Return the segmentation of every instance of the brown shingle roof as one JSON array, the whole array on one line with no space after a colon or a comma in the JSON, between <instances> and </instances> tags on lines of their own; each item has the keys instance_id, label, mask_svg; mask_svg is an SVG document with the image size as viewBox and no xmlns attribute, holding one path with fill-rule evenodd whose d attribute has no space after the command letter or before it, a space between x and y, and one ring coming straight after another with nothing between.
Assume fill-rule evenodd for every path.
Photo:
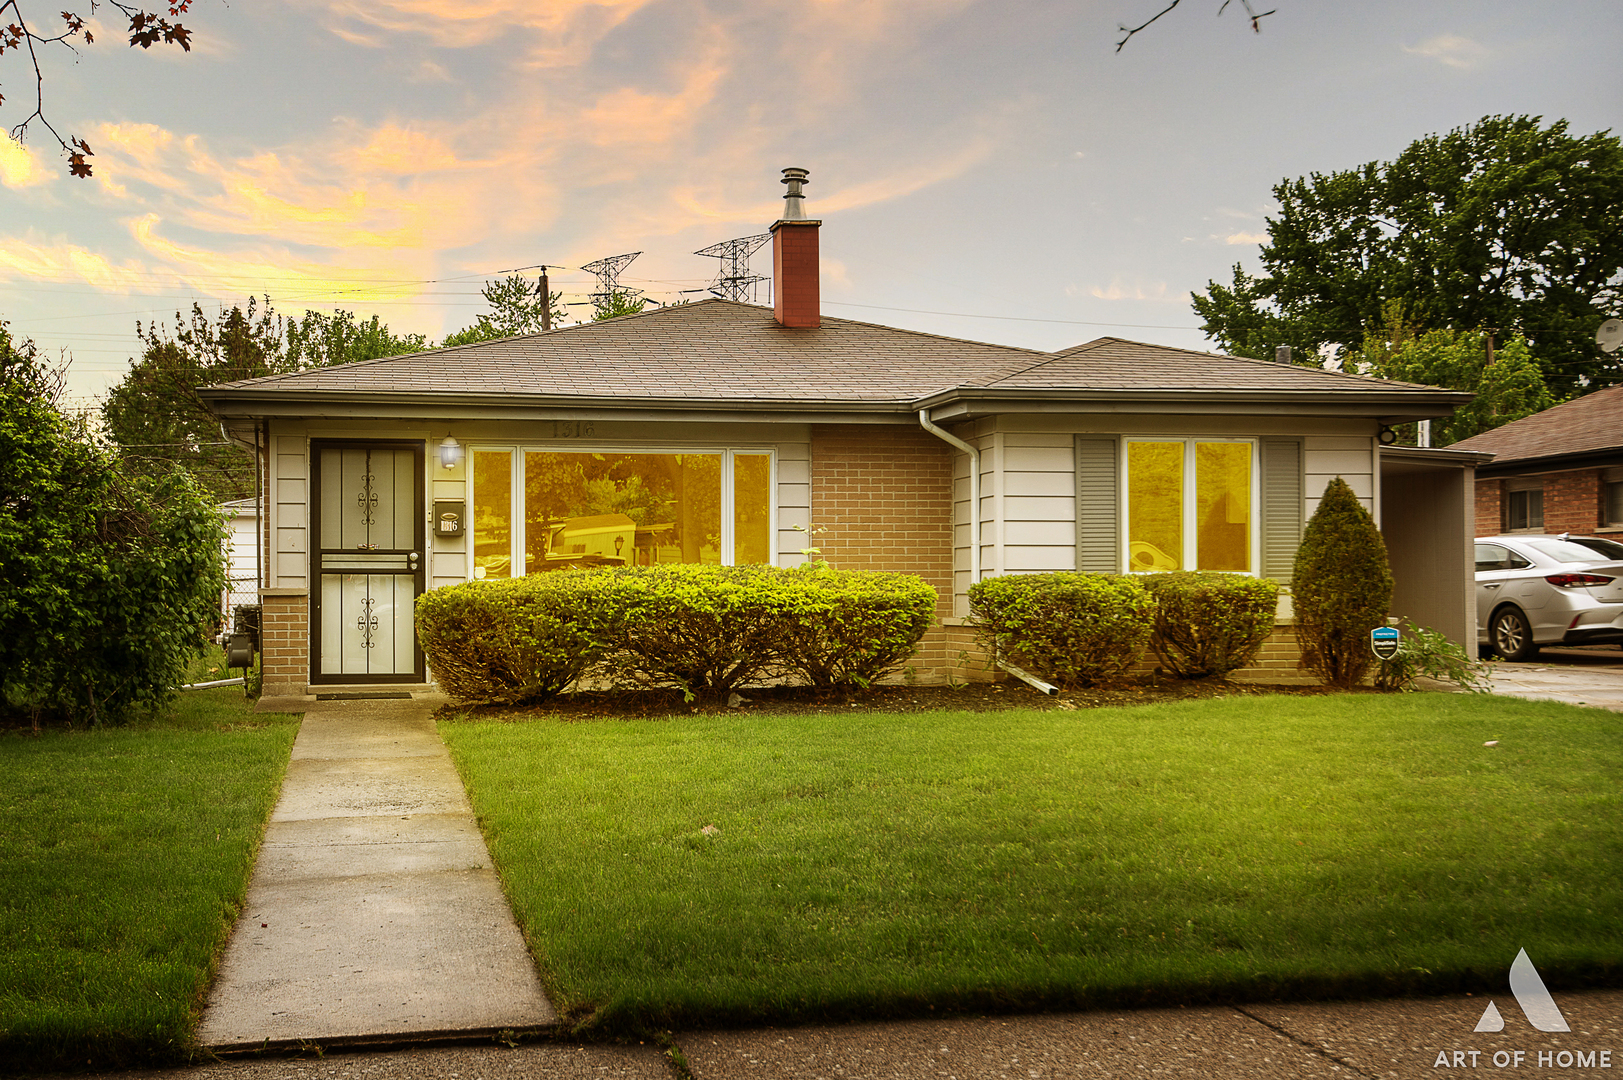
<instances>
[{"instance_id":1,"label":"brown shingle roof","mask_svg":"<svg viewBox=\"0 0 1623 1080\"><path fill-rule=\"evenodd\" d=\"M987 384L988 388L1097 388L1190 390L1345 391L1362 388L1385 391L1411 389L1432 392L1436 388L1317 369L1140 343L1113 337L1105 337L1055 353L1035 365Z\"/></svg>"},{"instance_id":2,"label":"brown shingle roof","mask_svg":"<svg viewBox=\"0 0 1623 1080\"><path fill-rule=\"evenodd\" d=\"M927 394L1030 365L1041 353L838 319L824 319L821 329L786 329L775 322L771 309L721 300L705 301L542 333L228 384L224 388L373 394L434 392L444 393L805 402L909 402Z\"/></svg>"},{"instance_id":3,"label":"brown shingle roof","mask_svg":"<svg viewBox=\"0 0 1623 1080\"><path fill-rule=\"evenodd\" d=\"M1623 448L1623 384L1597 391L1454 444L1449 448L1492 452L1496 455L1493 464L1497 467L1513 461L1591 453Z\"/></svg>"},{"instance_id":4,"label":"brown shingle roof","mask_svg":"<svg viewBox=\"0 0 1623 1080\"><path fill-rule=\"evenodd\" d=\"M819 329L785 329L776 323L769 308L714 299L537 334L225 384L203 392L208 400L226 402L241 393L379 399L433 396L451 402L458 396L597 400L873 406L902 409L931 396L1039 393L1045 390L1323 393L1411 397L1418 390L1436 396L1433 388L1105 338L1052 354L826 317Z\"/></svg>"}]
</instances>

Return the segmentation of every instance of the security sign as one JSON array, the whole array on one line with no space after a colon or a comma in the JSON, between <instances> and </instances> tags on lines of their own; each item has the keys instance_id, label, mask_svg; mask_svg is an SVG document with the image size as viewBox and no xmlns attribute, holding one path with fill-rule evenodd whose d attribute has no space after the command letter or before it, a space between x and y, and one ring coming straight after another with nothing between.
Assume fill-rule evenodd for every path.
<instances>
[{"instance_id":1,"label":"security sign","mask_svg":"<svg viewBox=\"0 0 1623 1080\"><path fill-rule=\"evenodd\" d=\"M1396 627L1387 626L1374 628L1371 632L1371 644L1374 654L1383 661L1392 659L1398 651L1401 638L1400 631Z\"/></svg>"}]
</instances>

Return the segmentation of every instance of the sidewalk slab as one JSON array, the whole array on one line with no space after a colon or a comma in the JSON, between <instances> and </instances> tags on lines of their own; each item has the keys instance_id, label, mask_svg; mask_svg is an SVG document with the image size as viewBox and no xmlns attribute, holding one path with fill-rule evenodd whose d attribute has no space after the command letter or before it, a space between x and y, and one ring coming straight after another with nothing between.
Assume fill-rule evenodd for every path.
<instances>
[{"instance_id":1,"label":"sidewalk slab","mask_svg":"<svg viewBox=\"0 0 1623 1080\"><path fill-rule=\"evenodd\" d=\"M251 882L245 908L234 930L200 1027L200 1042L219 1051L318 1043L371 1042L390 1037L436 1037L542 1029L556 1021L497 879L461 784L424 701L326 701L305 716Z\"/></svg>"},{"instance_id":2,"label":"sidewalk slab","mask_svg":"<svg viewBox=\"0 0 1623 1080\"><path fill-rule=\"evenodd\" d=\"M1503 1075L1507 1068L1541 1071L1540 1054L1550 1054L1547 1070L1565 1076L1615 1076L1623 1064L1623 989L1554 994L1572 1032L1547 1034L1531 1028L1508 993L1496 1002L1506 1025L1500 1033L1474 1032L1489 996L1447 998L955 1018L844 1025L678 1033L675 1039L695 1080L835 1080L885 1080L949 1077L959 1080L1054 1080L1082 1077L1150 1076L1196 1080L1214 1077L1412 1080ZM1578 1054L1593 1055L1594 1067L1579 1066ZM1610 1067L1601 1067L1601 1051L1610 1051Z\"/></svg>"}]
</instances>

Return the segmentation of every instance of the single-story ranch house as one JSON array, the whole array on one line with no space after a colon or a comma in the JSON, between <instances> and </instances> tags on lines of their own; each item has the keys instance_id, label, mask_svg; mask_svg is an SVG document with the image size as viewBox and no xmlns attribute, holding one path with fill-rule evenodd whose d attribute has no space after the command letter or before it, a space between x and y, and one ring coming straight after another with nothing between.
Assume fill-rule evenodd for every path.
<instances>
[{"instance_id":1,"label":"single-story ranch house","mask_svg":"<svg viewBox=\"0 0 1623 1080\"><path fill-rule=\"evenodd\" d=\"M425 589L568 566L682 562L799 564L813 547L837 567L918 573L939 591L941 624L928 635L914 667L923 681L984 674L958 665L974 639L965 622L968 586L983 575L1062 570L1137 572L1198 568L1288 580L1303 526L1329 480L1343 476L1384 527L1399 584L1393 610L1469 644L1474 638L1474 590L1469 588L1472 467L1485 456L1383 447L1387 425L1447 415L1468 396L1435 388L1106 338L1050 354L821 316L818 279L819 221L804 217L800 170L789 170L785 215L773 226L774 308L714 299L515 338L220 385L203 391L206 402L263 463L263 676L267 695L382 684L421 684L432 678L414 641L411 600Z\"/></svg>"}]
</instances>

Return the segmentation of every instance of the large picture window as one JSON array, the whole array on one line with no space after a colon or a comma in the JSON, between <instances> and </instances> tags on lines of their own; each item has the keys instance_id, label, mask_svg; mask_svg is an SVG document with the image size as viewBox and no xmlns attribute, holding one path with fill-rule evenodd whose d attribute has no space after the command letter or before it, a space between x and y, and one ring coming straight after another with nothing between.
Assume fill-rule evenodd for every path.
<instances>
[{"instance_id":1,"label":"large picture window","mask_svg":"<svg viewBox=\"0 0 1623 1080\"><path fill-rule=\"evenodd\" d=\"M653 565L663 563L770 563L772 559L772 454L767 451L727 450L673 453L564 451L511 446L473 448L472 576L504 577L579 566Z\"/></svg>"},{"instance_id":2,"label":"large picture window","mask_svg":"<svg viewBox=\"0 0 1623 1080\"><path fill-rule=\"evenodd\" d=\"M1257 468L1256 446L1252 440L1220 439L1131 438L1125 440L1126 564L1130 572L1158 572L1196 570L1255 573L1258 559Z\"/></svg>"}]
</instances>

